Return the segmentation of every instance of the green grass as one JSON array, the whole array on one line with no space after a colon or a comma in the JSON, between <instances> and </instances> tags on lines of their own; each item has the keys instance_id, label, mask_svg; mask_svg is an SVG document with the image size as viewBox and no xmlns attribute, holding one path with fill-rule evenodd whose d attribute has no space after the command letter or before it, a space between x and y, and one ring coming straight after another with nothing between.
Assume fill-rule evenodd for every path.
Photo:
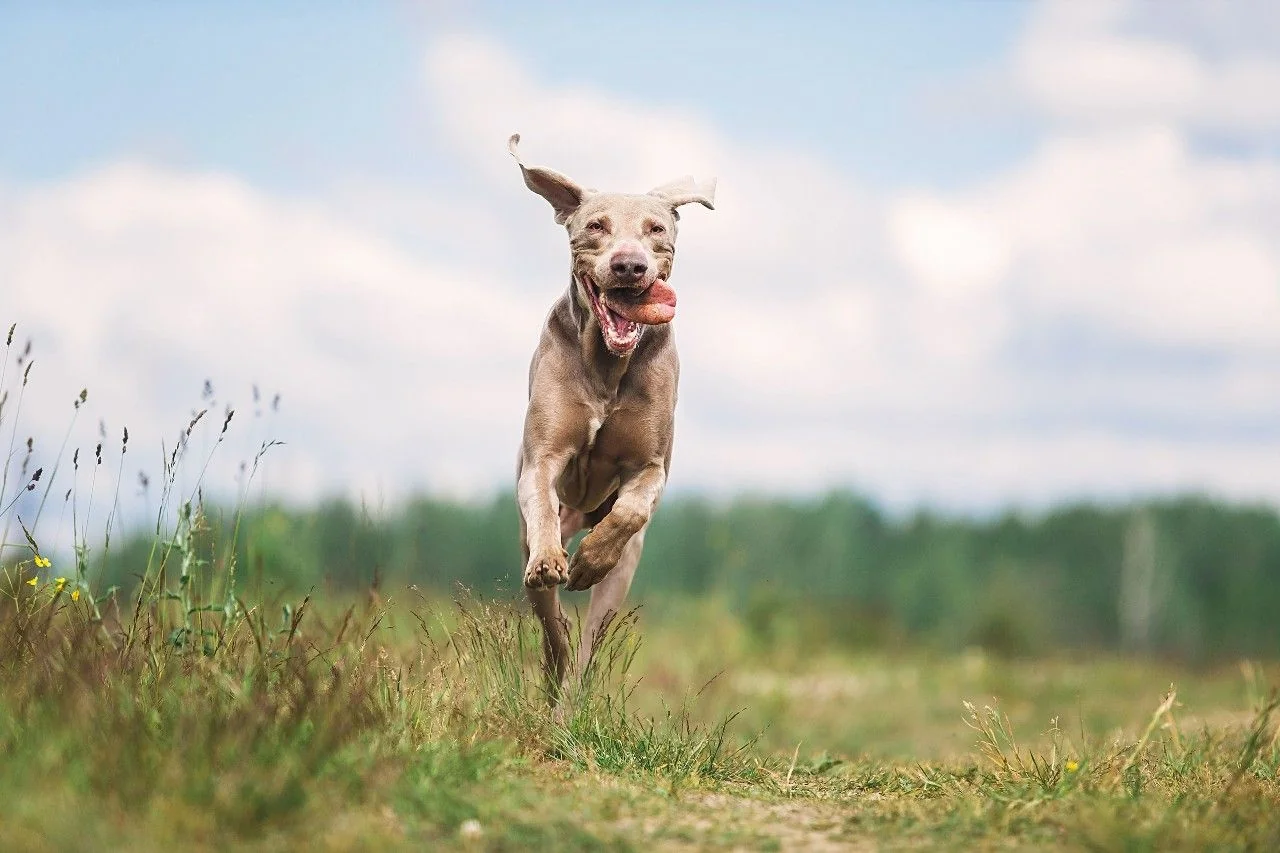
<instances>
[{"instance_id":1,"label":"green grass","mask_svg":"<svg viewBox=\"0 0 1280 853\"><path fill-rule=\"evenodd\" d=\"M10 574L0 661L0 784L7 793L0 838L2 849L422 849L523 849L540 844L562 849L874 847L1129 849L1274 849L1280 842L1280 761L1272 671L1258 666L1196 672L1134 661L1007 661L905 654L805 659L794 650L763 651L749 642L703 646L709 637L741 631L727 612L704 603L697 620L653 619L641 644L633 616L616 622L588 682L554 714L545 700L536 627L520 608L497 602L366 601L356 608L311 602L269 618L261 606L216 613L211 645L174 642L175 603L158 600L138 609L136 621L94 617L85 597L73 603L51 583L32 588ZM1198 705L1137 688L1171 676L1194 688ZM698 658L725 669L710 685L699 683ZM1105 725L1067 715L1081 706L1104 712ZM847 751L841 742L871 743L880 732L884 747ZM905 752L913 731L919 735L919 754ZM1057 720L1036 715L1058 704ZM697 649L682 660L673 649Z\"/></svg>"}]
</instances>

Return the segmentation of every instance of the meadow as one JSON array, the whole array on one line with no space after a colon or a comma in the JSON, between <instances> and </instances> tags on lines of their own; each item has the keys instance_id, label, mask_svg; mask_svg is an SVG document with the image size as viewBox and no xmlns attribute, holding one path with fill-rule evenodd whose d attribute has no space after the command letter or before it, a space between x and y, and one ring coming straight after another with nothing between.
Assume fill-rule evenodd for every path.
<instances>
[{"instance_id":1,"label":"meadow","mask_svg":"<svg viewBox=\"0 0 1280 853\"><path fill-rule=\"evenodd\" d=\"M0 773L7 796L0 847L11 850L184 849L700 849L1274 849L1280 840L1280 747L1276 732L1276 668L1247 664L1199 671L1117 658L1000 660L973 648L950 656L909 651L834 655L817 649L763 648L716 602L673 602L618 621L586 683L554 714L542 692L536 630L520 608L472 599L447 603L374 593L348 605L305 599L290 606L243 602L228 615L221 607L194 613L188 630L176 601L110 602L100 621L86 595L73 602L55 581L7 589L0 696Z\"/></svg>"},{"instance_id":2,"label":"meadow","mask_svg":"<svg viewBox=\"0 0 1280 853\"><path fill-rule=\"evenodd\" d=\"M176 488L184 464L202 472L208 463L179 441L154 479L161 500L152 532L89 536L93 518L111 532L118 498L94 496L97 481L67 473L102 464L103 448L57 450L45 463L17 436L28 366L4 364L14 392L0 411L0 433L9 443L0 507L5 546L0 584L0 785L5 793L0 850L319 849L323 850L722 849L1280 849L1280 670L1273 658L1200 644L1181 655L1153 630L1143 650L1085 639L1133 637L1122 608L1078 644L1008 626L1027 598L932 634L896 618L874 631L858 631L812 599L739 592L730 584L642 589L638 608L615 620L590 672L552 710L540 671L538 631L514 592L447 587L448 559L436 556L421 580L399 573L337 583L305 570L315 550L366 564L379 545L360 539L321 547L248 499L222 510L205 506L200 487ZM46 510L65 490L72 545L53 548ZM232 419L229 414L195 416L184 431L207 430L215 452ZM455 522L422 533L454 542L470 517L459 509ZM993 571L983 576L989 592L1021 576ZM712 544L739 560L720 526ZM246 468L250 476L271 446L264 440ZM938 576L960 577L953 560ZM844 621L875 620L850 609Z\"/></svg>"}]
</instances>

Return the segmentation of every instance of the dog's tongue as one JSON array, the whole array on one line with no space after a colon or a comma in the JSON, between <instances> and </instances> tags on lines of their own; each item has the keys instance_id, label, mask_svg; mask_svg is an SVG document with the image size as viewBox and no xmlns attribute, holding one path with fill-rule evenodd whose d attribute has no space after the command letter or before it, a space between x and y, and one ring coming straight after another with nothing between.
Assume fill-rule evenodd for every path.
<instances>
[{"instance_id":1,"label":"dog's tongue","mask_svg":"<svg viewBox=\"0 0 1280 853\"><path fill-rule=\"evenodd\" d=\"M659 325L671 322L675 315L676 293L663 279L657 279L651 286L633 298L622 298L612 293L606 294L606 300L613 311L629 321L649 325Z\"/></svg>"}]
</instances>

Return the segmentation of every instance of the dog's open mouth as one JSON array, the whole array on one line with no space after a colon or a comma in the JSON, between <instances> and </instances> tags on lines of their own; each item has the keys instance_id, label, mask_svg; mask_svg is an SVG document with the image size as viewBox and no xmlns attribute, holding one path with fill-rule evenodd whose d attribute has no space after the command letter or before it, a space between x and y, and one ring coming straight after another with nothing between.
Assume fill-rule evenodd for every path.
<instances>
[{"instance_id":1,"label":"dog's open mouth","mask_svg":"<svg viewBox=\"0 0 1280 853\"><path fill-rule=\"evenodd\" d=\"M634 350L642 334L644 326L665 324L673 319L675 311L675 292L660 278L644 289L612 289L604 292L590 277L582 276L581 280L601 329L606 346L614 355L625 355Z\"/></svg>"}]
</instances>

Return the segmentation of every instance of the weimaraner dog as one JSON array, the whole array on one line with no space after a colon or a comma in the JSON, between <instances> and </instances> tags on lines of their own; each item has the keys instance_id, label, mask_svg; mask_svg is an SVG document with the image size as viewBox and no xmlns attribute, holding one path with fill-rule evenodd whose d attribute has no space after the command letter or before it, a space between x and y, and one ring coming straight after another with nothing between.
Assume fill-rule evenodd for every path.
<instances>
[{"instance_id":1,"label":"weimaraner dog","mask_svg":"<svg viewBox=\"0 0 1280 853\"><path fill-rule=\"evenodd\" d=\"M528 405L517 471L525 588L543 628L546 670L557 689L566 680L570 653L569 624L559 603L558 586L592 591L578 655L578 672L584 674L596 644L625 599L641 555L646 528L664 487L671 458L679 363L670 322L675 314L675 292L669 287L680 206L695 202L713 210L715 181L699 186L690 177L641 194L597 192L551 170L527 167L519 158L517 133L508 142L528 188L548 201L570 237L571 263L569 287L551 309L530 367ZM573 534L591 528L570 560L565 547Z\"/></svg>"}]
</instances>

